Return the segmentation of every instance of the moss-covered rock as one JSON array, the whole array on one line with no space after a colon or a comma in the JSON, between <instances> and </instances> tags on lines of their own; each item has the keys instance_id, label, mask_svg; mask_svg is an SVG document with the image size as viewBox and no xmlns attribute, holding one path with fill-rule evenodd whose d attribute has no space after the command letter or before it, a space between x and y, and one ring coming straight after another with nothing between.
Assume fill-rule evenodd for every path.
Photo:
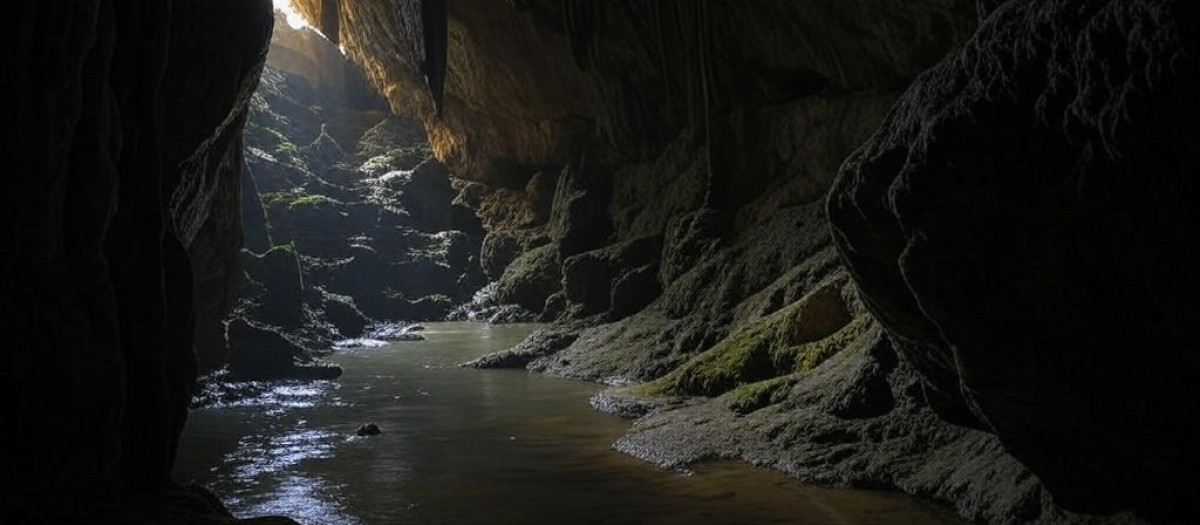
<instances>
[{"instance_id":1,"label":"moss-covered rock","mask_svg":"<svg viewBox=\"0 0 1200 525\"><path fill-rule=\"evenodd\" d=\"M498 282L496 293L497 299L503 303L512 303L534 312L540 312L544 309L547 298L561 289L561 271L557 245L550 244L529 251L517 258L505 271Z\"/></svg>"},{"instance_id":2,"label":"moss-covered rock","mask_svg":"<svg viewBox=\"0 0 1200 525\"><path fill-rule=\"evenodd\" d=\"M727 406L733 411L744 414L754 411L779 401L784 397L781 393L795 381L799 374L791 374L752 383L745 384L735 388L722 396Z\"/></svg>"},{"instance_id":3,"label":"moss-covered rock","mask_svg":"<svg viewBox=\"0 0 1200 525\"><path fill-rule=\"evenodd\" d=\"M806 373L843 348L866 329L867 317L853 319L842 295L847 282L844 276L828 281L804 298L772 314L736 330L709 350L695 357L648 387L650 393L715 396L739 387L791 374ZM736 395L738 406L745 405L748 399L761 399L766 385L760 385L757 390L750 388Z\"/></svg>"}]
</instances>

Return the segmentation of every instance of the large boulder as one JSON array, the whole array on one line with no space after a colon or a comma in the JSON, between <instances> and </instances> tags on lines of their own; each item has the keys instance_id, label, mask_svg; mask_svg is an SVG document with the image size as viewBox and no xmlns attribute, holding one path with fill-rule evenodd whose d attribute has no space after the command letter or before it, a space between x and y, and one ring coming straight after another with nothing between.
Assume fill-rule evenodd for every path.
<instances>
[{"instance_id":1,"label":"large boulder","mask_svg":"<svg viewBox=\"0 0 1200 525\"><path fill-rule=\"evenodd\" d=\"M658 266L663 238L656 236L642 237L572 256L564 261L562 273L565 297L571 316L582 317L607 312L613 320L638 312L662 292L658 280Z\"/></svg>"},{"instance_id":2,"label":"large boulder","mask_svg":"<svg viewBox=\"0 0 1200 525\"><path fill-rule=\"evenodd\" d=\"M430 159L413 168L411 172L398 172L402 174L396 177L399 182L398 204L410 214L412 225L419 230L433 232L449 230L453 227L450 204L455 195L449 180L449 171L446 166L434 160Z\"/></svg>"},{"instance_id":3,"label":"large boulder","mask_svg":"<svg viewBox=\"0 0 1200 525\"><path fill-rule=\"evenodd\" d=\"M495 280L501 278L506 268L521 254L521 242L516 236L509 232L501 231L490 231L483 240L480 255L481 268L489 278Z\"/></svg>"},{"instance_id":4,"label":"large boulder","mask_svg":"<svg viewBox=\"0 0 1200 525\"><path fill-rule=\"evenodd\" d=\"M827 203L836 241L872 312L888 328L898 353L920 376L927 398L944 418L997 434L1007 450L1034 471L1060 505L1089 513L1131 508L1152 516L1179 517L1190 515L1200 454L1185 419L1200 411L1198 372L1200 272L1200 216L1195 203L1200 194L1200 147L1197 61L1200 49L1192 32L1200 23L1195 3L1181 0L1108 1L1051 0L1000 4L962 50L916 81L871 140L846 162Z\"/></svg>"},{"instance_id":5,"label":"large boulder","mask_svg":"<svg viewBox=\"0 0 1200 525\"><path fill-rule=\"evenodd\" d=\"M231 375L234 379L243 380L314 379L329 379L338 377L341 373L340 367L313 363L309 356L310 352L275 329L258 323L236 318L228 323L227 336L231 352L229 366Z\"/></svg>"},{"instance_id":6,"label":"large boulder","mask_svg":"<svg viewBox=\"0 0 1200 525\"><path fill-rule=\"evenodd\" d=\"M612 232L611 218L608 214L608 206L611 199L611 181L586 167L567 167L558 178L550 214L550 234L553 241L559 245L562 255L566 257L604 245Z\"/></svg>"},{"instance_id":7,"label":"large boulder","mask_svg":"<svg viewBox=\"0 0 1200 525\"><path fill-rule=\"evenodd\" d=\"M556 245L550 244L529 251L517 258L504 272L497 284L496 297L502 303L516 304L533 312L541 312L545 305L546 299L561 288L561 265Z\"/></svg>"},{"instance_id":8,"label":"large boulder","mask_svg":"<svg viewBox=\"0 0 1200 525\"><path fill-rule=\"evenodd\" d=\"M274 247L261 255L256 255L244 250L243 255L247 275L262 286L262 293L255 313L259 320L269 324L291 328L299 327L303 321L303 310L305 291L305 286L299 258L293 245L282 245Z\"/></svg>"}]
</instances>

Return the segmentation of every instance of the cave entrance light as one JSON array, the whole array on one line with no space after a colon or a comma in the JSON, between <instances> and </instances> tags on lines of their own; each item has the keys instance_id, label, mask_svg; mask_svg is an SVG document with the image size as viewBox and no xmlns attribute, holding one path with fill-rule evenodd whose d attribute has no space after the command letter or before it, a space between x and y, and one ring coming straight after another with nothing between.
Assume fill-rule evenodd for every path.
<instances>
[{"instance_id":1,"label":"cave entrance light","mask_svg":"<svg viewBox=\"0 0 1200 525\"><path fill-rule=\"evenodd\" d=\"M291 0L273 0L274 9L278 10L283 12L290 27L294 29L300 29L306 27L310 27L310 24L297 12L292 4Z\"/></svg>"}]
</instances>

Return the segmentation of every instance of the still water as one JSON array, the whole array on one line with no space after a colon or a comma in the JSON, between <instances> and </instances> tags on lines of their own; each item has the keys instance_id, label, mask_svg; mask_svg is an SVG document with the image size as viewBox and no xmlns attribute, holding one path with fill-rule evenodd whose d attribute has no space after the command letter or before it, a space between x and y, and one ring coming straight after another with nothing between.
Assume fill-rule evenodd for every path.
<instances>
[{"instance_id":1,"label":"still water","mask_svg":"<svg viewBox=\"0 0 1200 525\"><path fill-rule=\"evenodd\" d=\"M202 408L191 413L180 450L175 477L206 484L222 495L232 511L239 516L283 514L308 524L859 524L954 523L942 513L898 495L808 487L776 473L739 464L700 465L692 476L664 471L611 450L609 445L628 428L629 422L591 410L587 401L599 385L530 374L521 370L479 370L458 368L456 364L516 344L536 326L469 323L428 323L424 341L398 342L385 347L344 350L331 359L342 366L345 374L337 381L277 384L263 395L231 405ZM384 433L366 438L353 435L365 422L376 422Z\"/></svg>"}]
</instances>

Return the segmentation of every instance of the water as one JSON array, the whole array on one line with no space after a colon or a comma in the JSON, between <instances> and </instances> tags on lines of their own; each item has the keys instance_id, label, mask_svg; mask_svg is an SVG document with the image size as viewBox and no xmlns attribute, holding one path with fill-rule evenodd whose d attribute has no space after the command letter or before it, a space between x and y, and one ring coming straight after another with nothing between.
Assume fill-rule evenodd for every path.
<instances>
[{"instance_id":1,"label":"water","mask_svg":"<svg viewBox=\"0 0 1200 525\"><path fill-rule=\"evenodd\" d=\"M898 495L808 487L774 472L734 464L701 465L692 476L668 472L610 450L610 444L628 428L629 422L593 411L586 401L600 386L510 370L459 369L456 364L517 343L535 326L464 323L429 323L425 341L397 342L386 347L348 349L333 358L346 372L338 381L277 384L265 394L236 404L195 410L189 418L176 467L176 478L204 483L220 493L237 516L283 514L309 524L769 524L915 524L954 523L942 513ZM365 422L378 423L383 434L359 438L354 431Z\"/></svg>"}]
</instances>

